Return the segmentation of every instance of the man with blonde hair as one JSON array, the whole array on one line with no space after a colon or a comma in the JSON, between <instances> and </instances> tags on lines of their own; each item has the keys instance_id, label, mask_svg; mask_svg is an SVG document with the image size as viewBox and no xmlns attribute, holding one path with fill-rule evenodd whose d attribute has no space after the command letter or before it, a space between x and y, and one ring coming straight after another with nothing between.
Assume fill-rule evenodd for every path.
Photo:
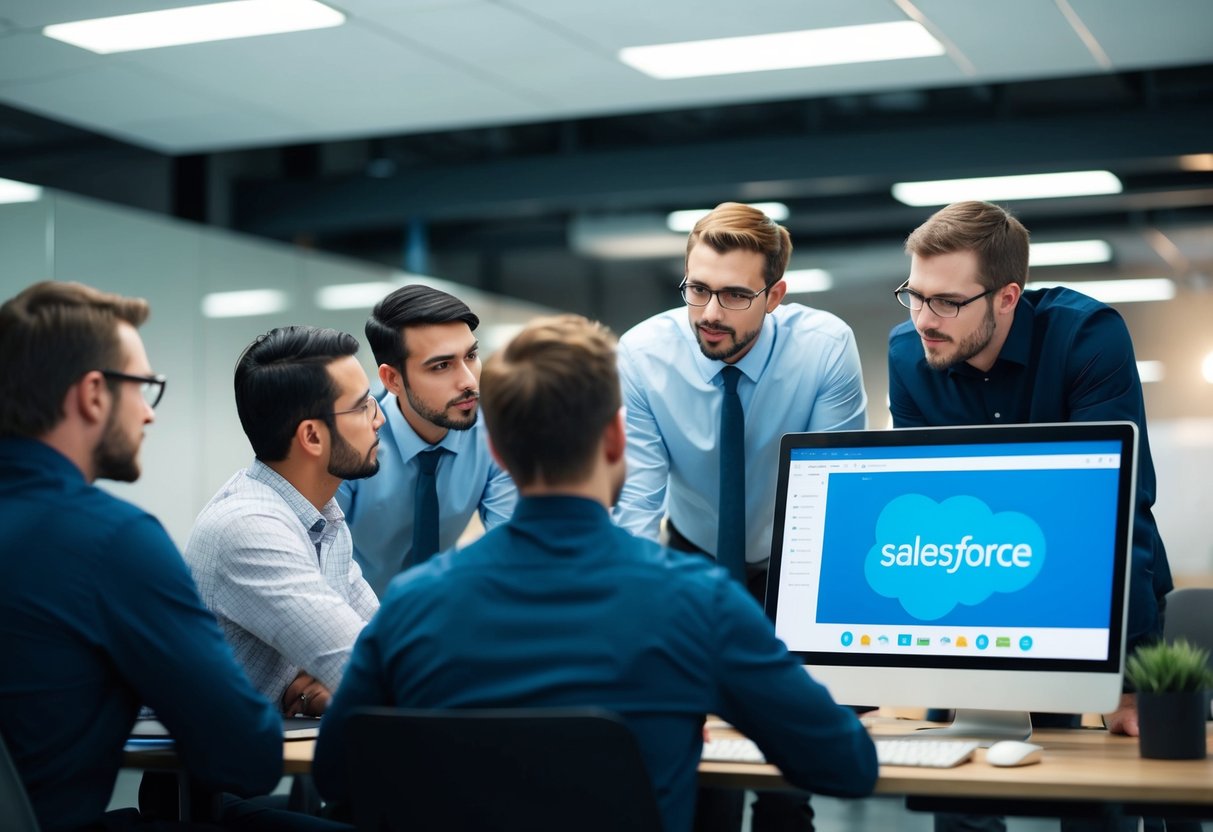
<instances>
[{"instance_id":1,"label":"man with blonde hair","mask_svg":"<svg viewBox=\"0 0 1213 832\"><path fill-rule=\"evenodd\" d=\"M878 771L872 743L852 711L837 705L788 653L746 591L703 558L684 555L627 533L610 522L609 508L625 480L625 433L613 337L601 326L571 315L536 320L486 364L481 380L482 408L493 452L519 488L520 499L512 518L459 552L440 555L396 578L358 644L323 724L313 771L320 790L331 801L349 797L346 721L352 710L363 706L493 708L598 706L617 712L635 733L667 831L682 832L691 828L704 714L717 712L753 738L789 781L803 788L847 796L868 794Z\"/></svg>"}]
</instances>

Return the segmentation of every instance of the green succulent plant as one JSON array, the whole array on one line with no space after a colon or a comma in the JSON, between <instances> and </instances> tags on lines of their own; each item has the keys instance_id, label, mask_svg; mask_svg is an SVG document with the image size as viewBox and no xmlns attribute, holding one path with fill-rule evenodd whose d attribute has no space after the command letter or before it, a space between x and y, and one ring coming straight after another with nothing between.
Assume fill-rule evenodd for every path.
<instances>
[{"instance_id":1,"label":"green succulent plant","mask_svg":"<svg viewBox=\"0 0 1213 832\"><path fill-rule=\"evenodd\" d=\"M1181 638L1171 643L1161 642L1139 648L1127 659L1126 670L1127 678L1138 692L1151 693L1164 693L1197 691L1213 688L1213 672L1209 668L1209 651L1193 645Z\"/></svg>"}]
</instances>

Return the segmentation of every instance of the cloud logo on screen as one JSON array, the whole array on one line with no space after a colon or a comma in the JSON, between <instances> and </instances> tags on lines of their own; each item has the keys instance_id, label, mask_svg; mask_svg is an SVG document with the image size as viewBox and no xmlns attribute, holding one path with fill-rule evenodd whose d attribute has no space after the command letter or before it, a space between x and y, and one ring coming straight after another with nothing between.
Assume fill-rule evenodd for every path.
<instances>
[{"instance_id":1,"label":"cloud logo on screen","mask_svg":"<svg viewBox=\"0 0 1213 832\"><path fill-rule=\"evenodd\" d=\"M960 604L971 606L982 603L995 592L1014 593L1030 585L1040 572L1046 558L1045 536L1037 523L1023 513L1009 512L994 513L982 500L968 496L953 497L939 503L923 495L911 494L895 498L883 508L876 523L875 542L865 558L865 576L872 589L882 596L897 599L908 614L922 621L938 620Z\"/></svg>"}]
</instances>

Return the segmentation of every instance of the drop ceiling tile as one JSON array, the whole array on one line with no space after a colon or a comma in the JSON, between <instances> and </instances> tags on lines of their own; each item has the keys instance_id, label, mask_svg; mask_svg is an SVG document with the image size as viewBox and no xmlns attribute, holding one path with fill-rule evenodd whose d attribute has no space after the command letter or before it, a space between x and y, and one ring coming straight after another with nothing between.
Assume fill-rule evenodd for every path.
<instances>
[{"instance_id":1,"label":"drop ceiling tile","mask_svg":"<svg viewBox=\"0 0 1213 832\"><path fill-rule=\"evenodd\" d=\"M92 0L5 0L0 10L0 18L6 18L20 28L38 28L50 24L160 10L185 6L201 5L222 0L107 0L103 3Z\"/></svg>"},{"instance_id":2,"label":"drop ceiling tile","mask_svg":"<svg viewBox=\"0 0 1213 832\"><path fill-rule=\"evenodd\" d=\"M1097 40L1118 70L1192 63L1207 63L1213 61L1213 4L1205 0L1151 0L1147 4L1130 0L1070 0L1072 7Z\"/></svg>"},{"instance_id":3,"label":"drop ceiling tile","mask_svg":"<svg viewBox=\"0 0 1213 832\"><path fill-rule=\"evenodd\" d=\"M138 144L148 145L167 153L183 153L209 151L294 142L312 128L307 122L281 118L262 112L251 112L229 108L217 108L209 112L171 118L158 118L115 124L110 131L113 135Z\"/></svg>"},{"instance_id":4,"label":"drop ceiling tile","mask_svg":"<svg viewBox=\"0 0 1213 832\"><path fill-rule=\"evenodd\" d=\"M17 32L0 37L0 83L33 80L105 65L98 55L31 32Z\"/></svg>"}]
</instances>

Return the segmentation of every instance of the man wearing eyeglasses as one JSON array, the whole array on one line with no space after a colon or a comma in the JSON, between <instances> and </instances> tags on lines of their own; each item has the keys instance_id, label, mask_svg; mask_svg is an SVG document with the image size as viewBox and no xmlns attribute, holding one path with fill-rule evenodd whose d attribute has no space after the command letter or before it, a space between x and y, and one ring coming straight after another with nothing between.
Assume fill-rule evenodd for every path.
<instances>
[{"instance_id":1,"label":"man wearing eyeglasses","mask_svg":"<svg viewBox=\"0 0 1213 832\"><path fill-rule=\"evenodd\" d=\"M1139 455L1126 649L1161 636L1165 595L1172 587L1170 568L1152 511L1156 486L1147 433L1143 395L1130 336L1122 318L1113 308L1066 288L1027 290L1029 233L1020 222L996 205L968 200L940 209L906 239L906 251L911 257L910 277L894 291L898 301L910 310L910 319L892 329L889 339L890 406L895 427L1130 420L1139 426ZM1124 694L1120 710L1106 719L1110 731L1137 735L1137 719L1133 694ZM948 828L1003 828L970 824Z\"/></svg>"},{"instance_id":2,"label":"man wearing eyeglasses","mask_svg":"<svg viewBox=\"0 0 1213 832\"><path fill-rule=\"evenodd\" d=\"M255 686L288 715L321 715L339 682L357 636L378 607L378 600L353 560L352 536L334 496L343 481L371 477L378 469L378 430L383 421L365 371L357 360L358 340L346 332L295 326L275 329L255 340L241 355L234 374L237 414L257 458L224 485L199 515L184 552L205 603L211 608Z\"/></svg>"},{"instance_id":3,"label":"man wearing eyeglasses","mask_svg":"<svg viewBox=\"0 0 1213 832\"><path fill-rule=\"evenodd\" d=\"M687 307L664 312L637 325L621 338L618 358L626 412L628 477L616 508L616 522L640 536L657 539L662 518L668 515L669 546L713 557L761 603L764 599L771 540L779 442L783 433L863 428L866 424L866 400L857 348L850 328L834 315L797 304L781 304L788 287L782 280L791 251L790 234L755 207L725 202L700 220L689 235L681 293ZM812 828L806 801L787 801L786 796L766 794L754 805L753 830ZM742 806L735 792L702 797L696 828L738 829Z\"/></svg>"},{"instance_id":4,"label":"man wearing eyeglasses","mask_svg":"<svg viewBox=\"0 0 1213 832\"><path fill-rule=\"evenodd\" d=\"M139 477L142 438L166 385L163 376L154 375L137 329L150 314L147 301L104 293L77 283L45 282L31 286L0 307L0 523L6 539L0 551L0 656L0 730L43 830L143 827L130 811L105 815L125 744L141 703L152 707L171 732L190 777L208 788L247 795L268 793L282 776L282 727L274 708L250 686L197 592L179 552L155 517L93 485L98 478L133 482ZM205 690L206 717L198 716L199 687Z\"/></svg>"}]
</instances>

